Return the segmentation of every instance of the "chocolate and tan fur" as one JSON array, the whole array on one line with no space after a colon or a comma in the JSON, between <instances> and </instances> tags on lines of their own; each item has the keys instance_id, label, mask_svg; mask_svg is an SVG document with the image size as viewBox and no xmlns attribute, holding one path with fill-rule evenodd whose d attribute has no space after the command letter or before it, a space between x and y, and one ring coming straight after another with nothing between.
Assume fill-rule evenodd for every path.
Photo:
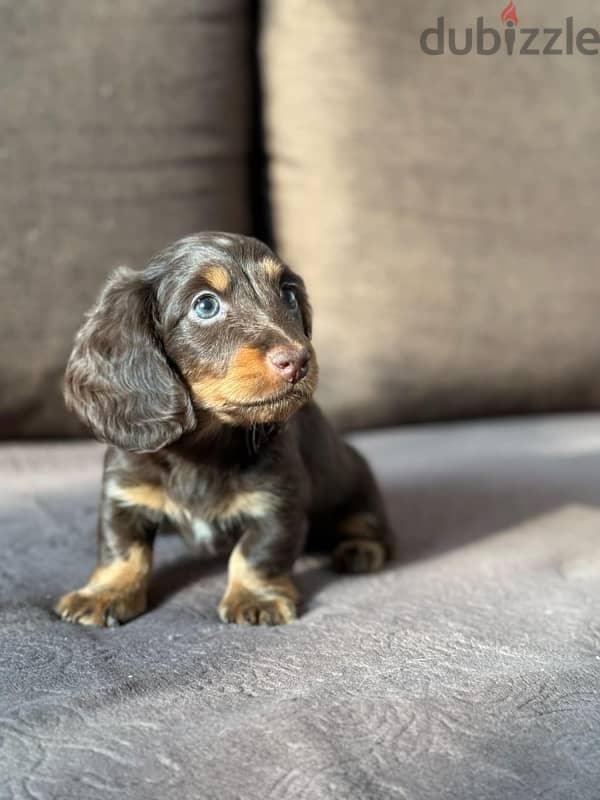
<instances>
[{"instance_id":1,"label":"chocolate and tan fur","mask_svg":"<svg viewBox=\"0 0 600 800\"><path fill-rule=\"evenodd\" d=\"M85 586L60 598L55 610L64 619L82 624L112 625L127 621L145 611L154 536L164 521L176 527L190 544L214 550L231 549L228 584L218 610L222 621L257 624L283 624L295 618L299 596L291 578L292 565L310 537L312 545L333 551L334 564L342 571L363 572L380 568L389 554L389 533L381 498L365 460L335 433L311 399L319 374L311 341L311 313L303 281L259 241L239 235L202 233L180 240L155 257L141 273L121 267L110 278L78 334L66 373L66 401L100 439L110 444L106 454L98 532L98 565Z\"/></svg>"}]
</instances>

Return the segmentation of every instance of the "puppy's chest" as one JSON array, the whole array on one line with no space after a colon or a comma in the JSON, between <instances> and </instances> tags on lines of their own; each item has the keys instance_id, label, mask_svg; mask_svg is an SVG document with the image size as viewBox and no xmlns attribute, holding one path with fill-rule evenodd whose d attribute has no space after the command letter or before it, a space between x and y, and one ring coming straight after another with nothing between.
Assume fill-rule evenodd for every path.
<instances>
[{"instance_id":1,"label":"puppy's chest","mask_svg":"<svg viewBox=\"0 0 600 800\"><path fill-rule=\"evenodd\" d=\"M165 497L164 514L178 529L190 545L218 549L220 545L226 545L242 531L244 521L250 518L260 518L269 512L273 505L273 497L265 491L252 487L251 483L241 477L227 478L219 474L181 475L175 471L169 475L163 486Z\"/></svg>"}]
</instances>

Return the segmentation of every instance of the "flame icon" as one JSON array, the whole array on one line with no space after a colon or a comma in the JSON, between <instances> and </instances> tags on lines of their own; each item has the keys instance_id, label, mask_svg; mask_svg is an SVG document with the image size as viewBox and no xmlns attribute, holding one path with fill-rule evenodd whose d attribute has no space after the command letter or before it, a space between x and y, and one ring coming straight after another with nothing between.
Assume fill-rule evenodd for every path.
<instances>
[{"instance_id":1,"label":"flame icon","mask_svg":"<svg viewBox=\"0 0 600 800\"><path fill-rule=\"evenodd\" d=\"M506 6L501 13L501 21L505 23L514 23L515 26L518 26L518 18L516 8L512 0L510 0Z\"/></svg>"}]
</instances>

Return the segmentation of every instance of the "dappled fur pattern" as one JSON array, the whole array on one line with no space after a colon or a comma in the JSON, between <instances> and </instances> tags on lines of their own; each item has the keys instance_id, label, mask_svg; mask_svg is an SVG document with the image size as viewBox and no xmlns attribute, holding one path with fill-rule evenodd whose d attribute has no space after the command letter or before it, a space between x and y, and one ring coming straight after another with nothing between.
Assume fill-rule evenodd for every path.
<instances>
[{"instance_id":1,"label":"dappled fur pattern","mask_svg":"<svg viewBox=\"0 0 600 800\"><path fill-rule=\"evenodd\" d=\"M218 611L223 621L268 624L288 622L296 616L298 596L289 574L309 535L314 545L332 551L337 568L352 572L378 570L389 553L389 533L381 498L366 462L334 432L312 400L319 371L311 341L311 310L303 281L258 240L231 234L201 233L178 241L156 256L141 273L122 267L111 276L77 336L64 381L66 401L100 439L110 444L106 455L99 525L99 561L87 585L62 597L55 610L66 620L102 626L126 621L144 611L153 539L162 523L176 527L189 545L215 551L234 548L230 562L228 586ZM209 320L199 315L197 301L208 295L219 311Z\"/></svg>"}]
</instances>

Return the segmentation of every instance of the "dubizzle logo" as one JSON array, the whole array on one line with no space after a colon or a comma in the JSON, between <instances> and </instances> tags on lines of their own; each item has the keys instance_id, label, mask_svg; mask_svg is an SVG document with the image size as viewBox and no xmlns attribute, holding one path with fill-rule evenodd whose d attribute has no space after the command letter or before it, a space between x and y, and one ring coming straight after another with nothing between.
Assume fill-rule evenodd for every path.
<instances>
[{"instance_id":1,"label":"dubizzle logo","mask_svg":"<svg viewBox=\"0 0 600 800\"><path fill-rule=\"evenodd\" d=\"M501 21L510 25L511 23L517 26L518 24L518 18L515 5L512 0L508 4L503 10L501 14Z\"/></svg>"},{"instance_id":2,"label":"dubizzle logo","mask_svg":"<svg viewBox=\"0 0 600 800\"><path fill-rule=\"evenodd\" d=\"M446 43L450 52L455 55L466 55L474 52L478 55L494 55L499 53L507 55L573 55L576 51L582 55L590 56L599 55L600 33L596 28L585 27L575 31L574 17L567 17L563 28L533 28L519 27L519 19L514 1L510 0L499 16L504 28L500 30L494 27L485 27L483 16L477 17L475 28L467 27L460 36L454 27L446 27L446 20L444 16L437 17L437 26L423 30L420 36L420 48L426 55L443 55L446 51Z\"/></svg>"}]
</instances>

